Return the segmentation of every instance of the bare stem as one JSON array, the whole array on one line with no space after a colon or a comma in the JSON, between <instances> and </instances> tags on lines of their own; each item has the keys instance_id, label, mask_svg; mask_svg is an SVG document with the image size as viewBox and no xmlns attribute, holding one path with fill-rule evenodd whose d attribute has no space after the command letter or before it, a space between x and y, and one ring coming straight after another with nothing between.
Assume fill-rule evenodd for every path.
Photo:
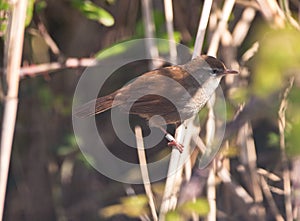
<instances>
[{"instance_id":1,"label":"bare stem","mask_svg":"<svg viewBox=\"0 0 300 221\"><path fill-rule=\"evenodd\" d=\"M2 127L1 141L1 145L0 178L0 220L2 220L3 214L6 191L7 182L13 139L14 132L17 112L18 96L19 82L19 76L22 53L24 34L25 21L27 4L27 0L19 0L12 6L11 23L9 31L8 50L6 55L7 57L7 66L6 68L8 88L7 95L5 101L4 113Z\"/></svg>"},{"instance_id":2,"label":"bare stem","mask_svg":"<svg viewBox=\"0 0 300 221\"><path fill-rule=\"evenodd\" d=\"M176 43L174 37L173 18L173 7L172 0L164 0L164 7L166 22L167 31L168 35L170 52L170 59L173 63L177 63L177 54Z\"/></svg>"},{"instance_id":3,"label":"bare stem","mask_svg":"<svg viewBox=\"0 0 300 221\"><path fill-rule=\"evenodd\" d=\"M142 5L143 19L145 30L147 49L149 53L151 59L153 60L153 59L158 59L159 55L158 49L156 45L154 37L155 35L155 26L152 15L152 1L150 0L142 0ZM151 69L152 69L156 68L157 64L156 64L155 60L154 60L150 68Z\"/></svg>"},{"instance_id":4,"label":"bare stem","mask_svg":"<svg viewBox=\"0 0 300 221\"><path fill-rule=\"evenodd\" d=\"M197 33L195 45L193 54L193 58L194 58L200 55L202 50L204 39L208 23L209 18L212 5L212 0L205 0L204 3L203 7L199 24Z\"/></svg>"},{"instance_id":5,"label":"bare stem","mask_svg":"<svg viewBox=\"0 0 300 221\"><path fill-rule=\"evenodd\" d=\"M293 219L292 209L291 188L291 184L290 173L289 169L287 156L285 150L285 130L286 122L285 113L287 108L288 102L287 97L293 85L294 81L294 77L290 78L290 83L285 90L283 94L278 113L278 121L280 140L280 146L282 159L283 171L283 184L285 200L286 220L288 221L292 221Z\"/></svg>"},{"instance_id":6,"label":"bare stem","mask_svg":"<svg viewBox=\"0 0 300 221\"><path fill-rule=\"evenodd\" d=\"M235 1L236 0L226 0L223 7L221 19L218 24L217 28L212 38L210 46L207 54L212 56L216 56L220 41L222 33L224 32L227 27L227 23L230 15L232 11Z\"/></svg>"},{"instance_id":7,"label":"bare stem","mask_svg":"<svg viewBox=\"0 0 300 221\"><path fill-rule=\"evenodd\" d=\"M144 186L145 190L147 196L149 201L149 205L151 210L152 216L154 221L158 220L153 194L151 189L151 185L149 177L149 175L147 167L147 162L145 152L141 127L137 126L136 125L135 130L136 138L138 155L141 172Z\"/></svg>"}]
</instances>

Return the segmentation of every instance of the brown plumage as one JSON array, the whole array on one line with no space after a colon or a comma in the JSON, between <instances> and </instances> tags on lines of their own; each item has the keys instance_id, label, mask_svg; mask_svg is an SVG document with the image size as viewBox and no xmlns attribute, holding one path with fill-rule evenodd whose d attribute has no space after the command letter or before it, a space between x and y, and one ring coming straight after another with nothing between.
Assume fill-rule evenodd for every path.
<instances>
[{"instance_id":1,"label":"brown plumage","mask_svg":"<svg viewBox=\"0 0 300 221\"><path fill-rule=\"evenodd\" d=\"M207 56L201 56L183 65L178 65L162 68L145 73L140 76L133 82L106 96L100 97L95 100L88 103L76 110L76 116L85 117L99 114L112 108L117 107L128 113L138 115L148 120L155 115L163 116L166 124L177 124L191 117L201 109L207 101L218 85L223 75L229 73L238 73L234 71L227 70L222 62L213 57ZM155 122L159 126L163 122Z\"/></svg>"}]
</instances>

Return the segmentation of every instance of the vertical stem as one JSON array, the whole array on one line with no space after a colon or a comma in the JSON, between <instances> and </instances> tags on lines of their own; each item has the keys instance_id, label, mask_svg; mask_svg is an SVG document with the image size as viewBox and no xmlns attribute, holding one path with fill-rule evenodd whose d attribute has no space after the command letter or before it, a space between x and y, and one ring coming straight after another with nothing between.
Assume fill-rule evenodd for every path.
<instances>
[{"instance_id":1,"label":"vertical stem","mask_svg":"<svg viewBox=\"0 0 300 221\"><path fill-rule=\"evenodd\" d=\"M153 194L151 189L151 185L149 177L149 175L147 167L147 163L144 146L142 132L141 127L137 126L135 129L136 138L138 155L139 161L140 166L141 170L142 177L145 190L147 196L149 201L149 205L151 210L152 216L154 221L157 221L158 219L155 206Z\"/></svg>"},{"instance_id":2,"label":"vertical stem","mask_svg":"<svg viewBox=\"0 0 300 221\"><path fill-rule=\"evenodd\" d=\"M173 7L172 0L164 0L164 6L166 22L166 26L168 35L169 42L170 56L170 60L174 63L176 64L177 62L177 54L176 43L174 37L173 18Z\"/></svg>"},{"instance_id":3,"label":"vertical stem","mask_svg":"<svg viewBox=\"0 0 300 221\"><path fill-rule=\"evenodd\" d=\"M223 7L221 19L218 24L217 29L213 35L210 46L208 50L208 55L216 56L219 45L219 44L221 37L221 36L225 30L226 29L228 20L233 8L234 4L235 4L235 0L226 0Z\"/></svg>"},{"instance_id":4,"label":"vertical stem","mask_svg":"<svg viewBox=\"0 0 300 221\"><path fill-rule=\"evenodd\" d=\"M151 59L158 59L159 55L157 47L155 43L154 35L155 33L155 26L152 15L152 1L150 0L142 0L142 4L143 20L145 29L146 41L146 48L147 48ZM150 69L156 68L156 64L153 60Z\"/></svg>"},{"instance_id":5,"label":"vertical stem","mask_svg":"<svg viewBox=\"0 0 300 221\"><path fill-rule=\"evenodd\" d=\"M285 90L283 94L278 113L278 121L280 140L280 146L282 159L283 171L283 184L285 200L286 220L288 221L292 221L293 219L292 209L291 188L291 184L290 173L289 169L287 156L285 150L285 125L286 121L285 116L285 112L288 104L287 97L292 87L294 82L293 76L290 80L290 84L288 86Z\"/></svg>"},{"instance_id":6,"label":"vertical stem","mask_svg":"<svg viewBox=\"0 0 300 221\"><path fill-rule=\"evenodd\" d=\"M204 3L203 7L199 24L197 33L196 40L194 48L193 57L194 58L200 55L201 53L202 48L205 34L208 23L209 18L212 5L212 0L205 0Z\"/></svg>"},{"instance_id":7,"label":"vertical stem","mask_svg":"<svg viewBox=\"0 0 300 221\"><path fill-rule=\"evenodd\" d=\"M215 171L213 166L210 170L208 179L207 184L208 185L207 190L207 196L210 208L209 215L208 213L207 220L210 221L215 221L216 219L216 212L217 208L216 203L216 184ZM206 145L207 149L212 149L213 141L214 141L216 125L215 116L213 108L215 104L216 96L214 92L212 96L208 101L207 103L208 111L208 118L206 126L207 133L206 136Z\"/></svg>"},{"instance_id":8,"label":"vertical stem","mask_svg":"<svg viewBox=\"0 0 300 221\"><path fill-rule=\"evenodd\" d=\"M214 171L214 169L210 169L209 174L209 176L207 182L207 197L209 205L210 210L208 215L207 218L208 221L215 221L217 216L217 212L216 197L216 179Z\"/></svg>"},{"instance_id":9,"label":"vertical stem","mask_svg":"<svg viewBox=\"0 0 300 221\"><path fill-rule=\"evenodd\" d=\"M18 96L19 82L19 76L22 53L24 33L26 12L27 6L27 0L18 0L12 7L12 16L8 43L7 64L6 68L8 89L5 104L2 127L1 142L1 150L0 173L0 221L3 217L4 206L6 191L8 175L12 145L15 126L17 111Z\"/></svg>"}]
</instances>

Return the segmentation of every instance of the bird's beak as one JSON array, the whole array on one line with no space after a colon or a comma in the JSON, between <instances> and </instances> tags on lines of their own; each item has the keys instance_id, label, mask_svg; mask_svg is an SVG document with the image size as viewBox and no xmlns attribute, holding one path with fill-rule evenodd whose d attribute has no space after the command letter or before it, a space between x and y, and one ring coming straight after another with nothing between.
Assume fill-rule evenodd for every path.
<instances>
[{"instance_id":1,"label":"bird's beak","mask_svg":"<svg viewBox=\"0 0 300 221\"><path fill-rule=\"evenodd\" d=\"M224 72L224 74L238 74L239 72L235 70L226 69Z\"/></svg>"}]
</instances>

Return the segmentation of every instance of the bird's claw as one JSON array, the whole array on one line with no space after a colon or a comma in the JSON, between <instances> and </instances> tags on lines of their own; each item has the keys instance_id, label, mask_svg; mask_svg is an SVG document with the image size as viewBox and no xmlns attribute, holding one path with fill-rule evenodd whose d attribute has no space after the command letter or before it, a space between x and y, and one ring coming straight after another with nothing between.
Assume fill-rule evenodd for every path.
<instances>
[{"instance_id":1,"label":"bird's claw","mask_svg":"<svg viewBox=\"0 0 300 221\"><path fill-rule=\"evenodd\" d=\"M176 147L179 151L181 154L183 151L184 146L176 141L177 140L173 140L169 142L168 141L168 146L172 146Z\"/></svg>"}]
</instances>

